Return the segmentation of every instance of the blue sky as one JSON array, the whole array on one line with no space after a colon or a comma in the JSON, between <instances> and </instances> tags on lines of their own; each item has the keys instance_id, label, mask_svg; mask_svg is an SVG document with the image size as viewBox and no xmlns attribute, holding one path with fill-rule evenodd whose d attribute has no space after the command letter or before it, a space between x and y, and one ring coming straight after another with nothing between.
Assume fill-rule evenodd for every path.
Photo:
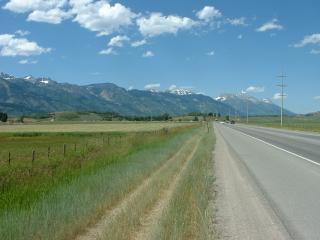
<instances>
[{"instance_id":1,"label":"blue sky","mask_svg":"<svg viewBox=\"0 0 320 240\"><path fill-rule=\"evenodd\" d=\"M112 82L122 87L142 89L149 84L154 84L162 89L166 89L173 85L180 87L192 87L197 92L201 92L213 97L218 96L222 93L236 93L248 89L249 93L260 98L269 98L279 105L279 100L272 98L279 92L277 75L283 70L288 75L286 107L298 113L304 113L320 110L320 31L319 27L320 17L320 2L316 0L295 1L217 0L213 1L205 0L176 1L162 0L117 1L91 0L0 0L0 71L20 76L30 75L39 76L48 76L57 81L81 84Z\"/></svg>"}]
</instances>

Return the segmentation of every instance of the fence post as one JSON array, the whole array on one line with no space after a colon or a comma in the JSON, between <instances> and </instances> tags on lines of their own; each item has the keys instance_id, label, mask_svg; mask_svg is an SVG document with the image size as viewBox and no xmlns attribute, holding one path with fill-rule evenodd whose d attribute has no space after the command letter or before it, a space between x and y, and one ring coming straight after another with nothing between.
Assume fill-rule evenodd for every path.
<instances>
[{"instance_id":1,"label":"fence post","mask_svg":"<svg viewBox=\"0 0 320 240\"><path fill-rule=\"evenodd\" d=\"M35 159L35 150L33 150L32 153L32 165L34 163Z\"/></svg>"},{"instance_id":2,"label":"fence post","mask_svg":"<svg viewBox=\"0 0 320 240\"><path fill-rule=\"evenodd\" d=\"M66 154L66 144L64 144L63 147L63 155L65 158Z\"/></svg>"},{"instance_id":3,"label":"fence post","mask_svg":"<svg viewBox=\"0 0 320 240\"><path fill-rule=\"evenodd\" d=\"M74 146L74 150L76 153L77 149L77 144L75 142Z\"/></svg>"},{"instance_id":4,"label":"fence post","mask_svg":"<svg viewBox=\"0 0 320 240\"><path fill-rule=\"evenodd\" d=\"M8 157L8 163L10 166L11 162L11 154L9 150Z\"/></svg>"},{"instance_id":5,"label":"fence post","mask_svg":"<svg viewBox=\"0 0 320 240\"><path fill-rule=\"evenodd\" d=\"M50 146L48 146L47 153L48 160L50 157Z\"/></svg>"}]
</instances>

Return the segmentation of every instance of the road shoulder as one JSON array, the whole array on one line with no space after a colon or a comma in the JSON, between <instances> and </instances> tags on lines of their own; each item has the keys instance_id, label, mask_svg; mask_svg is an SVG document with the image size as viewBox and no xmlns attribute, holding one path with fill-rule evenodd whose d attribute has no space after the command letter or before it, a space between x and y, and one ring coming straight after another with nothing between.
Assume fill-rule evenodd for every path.
<instances>
[{"instance_id":1,"label":"road shoulder","mask_svg":"<svg viewBox=\"0 0 320 240\"><path fill-rule=\"evenodd\" d=\"M218 128L214 127L217 137L217 141L215 153L215 172L217 179L217 189L218 193L217 198L217 214L218 230L222 239L252 239L256 240L263 239L273 239L277 240L284 239L291 239L285 228L263 196L262 192L258 188L243 162L233 153L231 148L224 139Z\"/></svg>"}]
</instances>

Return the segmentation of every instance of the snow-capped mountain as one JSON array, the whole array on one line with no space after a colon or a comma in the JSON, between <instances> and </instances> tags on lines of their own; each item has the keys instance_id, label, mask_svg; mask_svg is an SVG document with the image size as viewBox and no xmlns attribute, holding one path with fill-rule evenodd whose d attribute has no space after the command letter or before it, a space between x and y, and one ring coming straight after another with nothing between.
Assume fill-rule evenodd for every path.
<instances>
[{"instance_id":1,"label":"snow-capped mountain","mask_svg":"<svg viewBox=\"0 0 320 240\"><path fill-rule=\"evenodd\" d=\"M182 96L185 95L190 95L194 94L190 89L178 88L174 89L169 91L170 93Z\"/></svg>"},{"instance_id":2,"label":"snow-capped mountain","mask_svg":"<svg viewBox=\"0 0 320 240\"><path fill-rule=\"evenodd\" d=\"M237 112L243 115L246 115L247 111L247 105L249 110L249 115L277 115L279 114L281 110L279 106L275 104L269 99L263 98L265 99L259 99L252 96L247 95L247 94L240 93L238 94L224 94L216 98L215 99L215 100L229 105L236 109ZM293 115L295 114L287 110L286 110L284 111L286 115Z\"/></svg>"},{"instance_id":3,"label":"snow-capped mountain","mask_svg":"<svg viewBox=\"0 0 320 240\"><path fill-rule=\"evenodd\" d=\"M18 77L2 74L0 77L0 110L12 114L26 114L40 112L79 111L116 112L123 115L133 115L138 116L145 115L159 115L166 113L173 115L178 115L187 114L191 112L216 112L225 115L230 111L234 111L232 107L216 101L210 97L204 95L196 94L191 95L191 91L176 88L172 93L167 91L163 92L151 92L150 89L146 90L137 90L133 89L129 91L114 84L110 83L93 84L82 86L72 84L55 82L49 78L37 78L32 76Z\"/></svg>"},{"instance_id":4,"label":"snow-capped mountain","mask_svg":"<svg viewBox=\"0 0 320 240\"><path fill-rule=\"evenodd\" d=\"M192 89L193 88L189 88L177 87L176 85L172 85L172 87L171 85L167 91L168 92L172 94L174 94L182 96L187 95L191 95L195 94Z\"/></svg>"}]
</instances>

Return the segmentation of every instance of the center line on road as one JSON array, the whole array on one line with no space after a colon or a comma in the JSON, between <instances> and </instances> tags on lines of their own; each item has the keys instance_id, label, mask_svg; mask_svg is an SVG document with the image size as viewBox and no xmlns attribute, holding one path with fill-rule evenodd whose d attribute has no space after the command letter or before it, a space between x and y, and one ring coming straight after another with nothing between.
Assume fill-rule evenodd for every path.
<instances>
[{"instance_id":1,"label":"center line on road","mask_svg":"<svg viewBox=\"0 0 320 240\"><path fill-rule=\"evenodd\" d=\"M302 159L318 166L320 166L320 163L319 163L315 161L302 156L287 150L274 145L270 143L260 139L247 134L242 132L242 131L232 128L231 129L235 130L244 135L253 139L261 142L272 147L287 153L292 155L294 156Z\"/></svg>"}]
</instances>

